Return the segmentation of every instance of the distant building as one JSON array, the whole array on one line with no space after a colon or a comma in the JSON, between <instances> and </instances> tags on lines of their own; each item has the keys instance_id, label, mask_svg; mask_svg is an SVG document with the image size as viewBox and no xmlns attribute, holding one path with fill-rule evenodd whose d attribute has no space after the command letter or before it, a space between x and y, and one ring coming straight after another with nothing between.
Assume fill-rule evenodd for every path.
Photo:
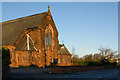
<instances>
[{"instance_id":1,"label":"distant building","mask_svg":"<svg viewBox=\"0 0 120 80\"><path fill-rule=\"evenodd\" d=\"M64 44L60 45L59 43L58 36L58 32L57 30L51 14L49 7L48 6L48 11L43 13L33 15L16 19L4 22L2 22L2 45L7 47L10 50L11 62L10 66L12 67L27 66L28 66L33 64L39 66L37 67L50 66L52 62L53 64L56 60L58 66L70 66L71 64L71 55L67 48L66 48Z\"/></svg>"}]
</instances>

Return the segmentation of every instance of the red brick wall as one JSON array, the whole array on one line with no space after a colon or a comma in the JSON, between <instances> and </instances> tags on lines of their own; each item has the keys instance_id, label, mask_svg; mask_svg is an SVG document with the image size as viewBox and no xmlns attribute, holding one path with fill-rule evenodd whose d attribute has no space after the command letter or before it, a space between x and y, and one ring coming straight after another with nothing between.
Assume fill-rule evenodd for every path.
<instances>
[{"instance_id":1,"label":"red brick wall","mask_svg":"<svg viewBox=\"0 0 120 80\"><path fill-rule=\"evenodd\" d=\"M43 62L45 61L42 60L44 56L43 54L38 52L39 51L33 51L31 55L31 64L38 65L36 66L41 67L45 64Z\"/></svg>"},{"instance_id":2,"label":"red brick wall","mask_svg":"<svg viewBox=\"0 0 120 80\"><path fill-rule=\"evenodd\" d=\"M43 60L42 65L45 65L45 52L46 54L46 58L47 56L46 61L46 65L49 66L51 61L52 62L53 62L53 58L57 58L58 46L58 35L55 33L58 31L54 31L54 28L50 25L43 26L41 25L38 27L39 28L28 33L34 42L35 44L36 49L41 51L42 57L40 58L41 60L42 62ZM50 47L47 48L46 46L46 51L44 51L44 45L45 47L44 43L44 39L45 33L46 28L48 28L49 27L52 33L52 38L53 42L52 40L53 49L52 52ZM44 26L45 28L43 28Z\"/></svg>"},{"instance_id":3,"label":"red brick wall","mask_svg":"<svg viewBox=\"0 0 120 80\"><path fill-rule=\"evenodd\" d=\"M68 73L79 72L92 70L96 70L109 69L116 68L113 66L96 66L86 67L72 66L64 66L62 67L53 67L51 70L52 73L63 73L61 74L66 73Z\"/></svg>"},{"instance_id":4,"label":"red brick wall","mask_svg":"<svg viewBox=\"0 0 120 80\"><path fill-rule=\"evenodd\" d=\"M12 56L12 60L11 58L12 63L11 66L13 67L24 66L28 66L32 64L34 64L40 67L44 66L45 64L45 52L46 54L46 65L49 66L51 61L52 63L54 58L56 59L58 58L63 58L63 56L65 57L65 64L62 59L61 60L61 64L57 64L62 66L71 65L71 56L69 55L61 55L57 55L58 51L58 47L59 43L58 38L58 32L56 28L55 24L50 13L48 13L48 15L42 20L40 25L37 28L31 29L30 30L26 29L23 31L25 35L26 33L29 34L32 39L34 43L34 45L37 50L38 51L31 51L33 52L27 51L15 51L15 46L13 49L10 45L9 49L11 50ZM53 42L52 40L53 49L51 51L51 46L47 46L46 50L44 50L45 45L44 44L44 39L45 33L48 31L44 31L49 27L52 33L52 38ZM20 39L19 37L18 40L17 39L15 43L16 47L21 41L20 42L22 36L20 36ZM35 61L36 62L32 61L32 56L36 57L35 58ZM23 59L23 55L24 57L26 59ZM18 62L18 57L20 58ZM23 35L22 31L21 34L22 35ZM33 31L30 31L31 30Z\"/></svg>"},{"instance_id":5,"label":"red brick wall","mask_svg":"<svg viewBox=\"0 0 120 80\"><path fill-rule=\"evenodd\" d=\"M15 51L15 53L14 53L16 56L16 64L19 66L27 66L31 65L31 58L30 51Z\"/></svg>"},{"instance_id":6,"label":"red brick wall","mask_svg":"<svg viewBox=\"0 0 120 80\"><path fill-rule=\"evenodd\" d=\"M43 67L45 64L45 52L46 54L46 66L50 66L51 61L53 64L53 60L55 57L54 56L56 56L58 59L58 66L70 66L71 64L71 55L55 55L53 53L51 50L51 46L49 45L47 45L46 50L47 51L39 51L41 52L37 51L31 51L33 52L27 51L15 51L15 47L11 45L9 45L6 47L10 50L11 60L11 65L9 66L13 67L26 66L28 66L32 64L37 65L39 67ZM18 59L19 56L19 61Z\"/></svg>"},{"instance_id":7,"label":"red brick wall","mask_svg":"<svg viewBox=\"0 0 120 80\"><path fill-rule=\"evenodd\" d=\"M71 55L64 55L60 54L62 55L58 55L58 66L71 66Z\"/></svg>"},{"instance_id":8,"label":"red brick wall","mask_svg":"<svg viewBox=\"0 0 120 80\"><path fill-rule=\"evenodd\" d=\"M52 63L51 52L51 46L49 45L47 45L46 50L46 66L50 66L51 61Z\"/></svg>"}]
</instances>

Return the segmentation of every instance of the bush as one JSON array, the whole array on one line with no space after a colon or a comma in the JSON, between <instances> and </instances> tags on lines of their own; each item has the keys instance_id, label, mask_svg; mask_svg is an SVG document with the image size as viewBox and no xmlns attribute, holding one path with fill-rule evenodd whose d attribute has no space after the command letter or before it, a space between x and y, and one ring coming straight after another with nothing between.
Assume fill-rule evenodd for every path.
<instances>
[{"instance_id":1,"label":"bush","mask_svg":"<svg viewBox=\"0 0 120 80\"><path fill-rule=\"evenodd\" d=\"M112 62L111 65L116 66L118 64L116 62Z\"/></svg>"},{"instance_id":2,"label":"bush","mask_svg":"<svg viewBox=\"0 0 120 80\"><path fill-rule=\"evenodd\" d=\"M92 66L98 66L102 63L99 61L89 61L89 64L87 65Z\"/></svg>"},{"instance_id":3,"label":"bush","mask_svg":"<svg viewBox=\"0 0 120 80\"><path fill-rule=\"evenodd\" d=\"M106 59L102 59L104 60L101 60L102 65L109 66L116 66L118 64L115 62L108 62L110 61Z\"/></svg>"},{"instance_id":4,"label":"bush","mask_svg":"<svg viewBox=\"0 0 120 80\"><path fill-rule=\"evenodd\" d=\"M7 66L11 63L10 60L10 53L9 49L5 48L7 47L2 47L2 49L0 49L1 52L2 50L2 64L3 66Z\"/></svg>"},{"instance_id":5,"label":"bush","mask_svg":"<svg viewBox=\"0 0 120 80\"><path fill-rule=\"evenodd\" d=\"M85 66L89 64L85 61L75 61L73 63L78 65L81 66Z\"/></svg>"},{"instance_id":6,"label":"bush","mask_svg":"<svg viewBox=\"0 0 120 80\"><path fill-rule=\"evenodd\" d=\"M74 63L78 64L80 66L97 66L101 64L100 61L74 61Z\"/></svg>"}]
</instances>

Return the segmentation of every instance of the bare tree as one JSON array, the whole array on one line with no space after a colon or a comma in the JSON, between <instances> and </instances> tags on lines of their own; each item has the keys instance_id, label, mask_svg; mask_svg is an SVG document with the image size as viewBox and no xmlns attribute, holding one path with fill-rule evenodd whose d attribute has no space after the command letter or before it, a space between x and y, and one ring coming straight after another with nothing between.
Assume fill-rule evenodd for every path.
<instances>
[{"instance_id":1,"label":"bare tree","mask_svg":"<svg viewBox=\"0 0 120 80\"><path fill-rule=\"evenodd\" d=\"M75 59L75 49L76 48L72 47L72 64Z\"/></svg>"},{"instance_id":2,"label":"bare tree","mask_svg":"<svg viewBox=\"0 0 120 80\"><path fill-rule=\"evenodd\" d=\"M93 60L96 61L100 61L101 57L101 54L95 53L93 56Z\"/></svg>"},{"instance_id":3,"label":"bare tree","mask_svg":"<svg viewBox=\"0 0 120 80\"><path fill-rule=\"evenodd\" d=\"M93 54L89 54L88 56L88 60L91 61L93 60L92 55Z\"/></svg>"},{"instance_id":4,"label":"bare tree","mask_svg":"<svg viewBox=\"0 0 120 80\"><path fill-rule=\"evenodd\" d=\"M107 56L106 54L107 59L110 60L116 61L117 60L116 56L117 58L116 52L117 54L117 51L113 51L111 50Z\"/></svg>"},{"instance_id":5,"label":"bare tree","mask_svg":"<svg viewBox=\"0 0 120 80\"><path fill-rule=\"evenodd\" d=\"M74 55L72 58L72 61L78 61L79 60L79 56L78 55Z\"/></svg>"},{"instance_id":6,"label":"bare tree","mask_svg":"<svg viewBox=\"0 0 120 80\"><path fill-rule=\"evenodd\" d=\"M109 54L111 50L111 49L100 47L102 48L97 49L99 50L101 55L102 55L101 58L101 60L107 57Z\"/></svg>"},{"instance_id":7,"label":"bare tree","mask_svg":"<svg viewBox=\"0 0 120 80\"><path fill-rule=\"evenodd\" d=\"M86 61L91 61L92 59L92 54L88 54L84 56L83 55L83 59Z\"/></svg>"},{"instance_id":8,"label":"bare tree","mask_svg":"<svg viewBox=\"0 0 120 80\"><path fill-rule=\"evenodd\" d=\"M108 48L104 49L104 56L106 56L110 53L108 52L112 49L106 49Z\"/></svg>"},{"instance_id":9,"label":"bare tree","mask_svg":"<svg viewBox=\"0 0 120 80\"><path fill-rule=\"evenodd\" d=\"M72 47L72 57L75 56L75 49L76 48Z\"/></svg>"},{"instance_id":10,"label":"bare tree","mask_svg":"<svg viewBox=\"0 0 120 80\"><path fill-rule=\"evenodd\" d=\"M88 59L88 55L84 55L83 58L83 60L87 61L86 60Z\"/></svg>"},{"instance_id":11,"label":"bare tree","mask_svg":"<svg viewBox=\"0 0 120 80\"><path fill-rule=\"evenodd\" d=\"M117 52L118 51L112 51L112 50L108 48L104 48L102 47L97 50L99 50L101 55L102 55L101 60L105 58L106 58L110 61L114 61L112 60L116 61L115 56Z\"/></svg>"},{"instance_id":12,"label":"bare tree","mask_svg":"<svg viewBox=\"0 0 120 80\"><path fill-rule=\"evenodd\" d=\"M83 61L83 58L81 57L80 56L79 61Z\"/></svg>"},{"instance_id":13,"label":"bare tree","mask_svg":"<svg viewBox=\"0 0 120 80\"><path fill-rule=\"evenodd\" d=\"M101 55L104 56L104 48L102 47L97 50L99 50Z\"/></svg>"}]
</instances>

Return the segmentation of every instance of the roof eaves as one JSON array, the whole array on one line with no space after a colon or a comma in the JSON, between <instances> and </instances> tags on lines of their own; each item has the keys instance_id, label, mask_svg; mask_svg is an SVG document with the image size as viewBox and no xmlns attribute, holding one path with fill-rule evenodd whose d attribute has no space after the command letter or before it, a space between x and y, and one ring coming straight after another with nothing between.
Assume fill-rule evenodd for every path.
<instances>
[{"instance_id":1,"label":"roof eaves","mask_svg":"<svg viewBox=\"0 0 120 80\"><path fill-rule=\"evenodd\" d=\"M20 20L22 20L32 17L44 14L47 14L47 12L42 12L44 13L40 13L36 14L23 17L18 18L16 19L10 20L3 22L0 23L0 24L4 24L9 23Z\"/></svg>"}]
</instances>

